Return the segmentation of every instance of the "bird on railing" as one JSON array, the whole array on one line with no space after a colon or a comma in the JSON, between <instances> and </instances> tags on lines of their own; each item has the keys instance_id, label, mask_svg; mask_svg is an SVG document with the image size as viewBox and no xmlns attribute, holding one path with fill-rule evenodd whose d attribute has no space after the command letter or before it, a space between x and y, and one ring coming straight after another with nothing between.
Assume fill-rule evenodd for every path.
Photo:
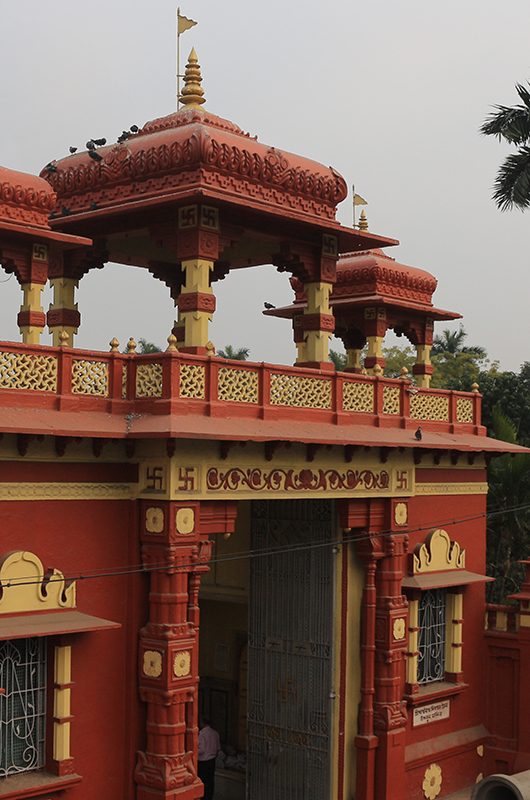
<instances>
[{"instance_id":1,"label":"bird on railing","mask_svg":"<svg viewBox=\"0 0 530 800\"><path fill-rule=\"evenodd\" d=\"M276 308L276 306L270 303L266 302L264 302L264 305L265 309L270 310Z\"/></svg>"},{"instance_id":2,"label":"bird on railing","mask_svg":"<svg viewBox=\"0 0 530 800\"><path fill-rule=\"evenodd\" d=\"M78 148L73 146L70 146L69 149L70 154L73 154L77 152Z\"/></svg>"},{"instance_id":3,"label":"bird on railing","mask_svg":"<svg viewBox=\"0 0 530 800\"><path fill-rule=\"evenodd\" d=\"M98 153L94 150L90 149L92 150L88 150L88 155L94 160L98 162L102 161L103 157Z\"/></svg>"},{"instance_id":4,"label":"bird on railing","mask_svg":"<svg viewBox=\"0 0 530 800\"><path fill-rule=\"evenodd\" d=\"M416 440L421 441L422 439L422 430L419 426L415 432L415 436Z\"/></svg>"}]
</instances>

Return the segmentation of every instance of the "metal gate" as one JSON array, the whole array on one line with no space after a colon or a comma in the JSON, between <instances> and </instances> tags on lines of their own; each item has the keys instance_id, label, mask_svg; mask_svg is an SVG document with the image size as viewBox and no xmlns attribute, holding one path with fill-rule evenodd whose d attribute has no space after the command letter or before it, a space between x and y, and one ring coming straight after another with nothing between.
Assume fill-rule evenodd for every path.
<instances>
[{"instance_id":1,"label":"metal gate","mask_svg":"<svg viewBox=\"0 0 530 800\"><path fill-rule=\"evenodd\" d=\"M255 555L251 560L249 620L248 709L248 754L247 800L324 800L330 797L330 749L332 676L333 554L331 544L335 538L332 501L292 500L286 501L253 501L251 547ZM257 557L257 551L266 553Z\"/></svg>"}]
</instances>

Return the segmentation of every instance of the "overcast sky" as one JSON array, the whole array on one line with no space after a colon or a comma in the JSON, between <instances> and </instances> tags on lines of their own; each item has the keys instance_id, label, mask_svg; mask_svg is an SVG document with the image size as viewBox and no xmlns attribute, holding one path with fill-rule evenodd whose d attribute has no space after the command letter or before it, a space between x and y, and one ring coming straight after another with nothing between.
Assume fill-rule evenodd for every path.
<instances>
[{"instance_id":1,"label":"overcast sky","mask_svg":"<svg viewBox=\"0 0 530 800\"><path fill-rule=\"evenodd\" d=\"M530 80L530 3L526 0L446 0L442 3L423 0L267 0L181 0L181 11L200 23L181 37L183 56L195 45L202 68L208 109L237 123L264 142L333 165L367 199L370 230L401 240L391 254L402 262L432 271L440 281L434 300L440 307L461 311L470 342L482 345L504 368L515 369L529 356L528 335L530 213L499 213L490 198L496 169L508 149L489 138L479 136L478 128L494 103L516 103L514 83ZM17 4L0 0L2 40L0 51L0 164L36 173L49 161L67 154L69 144L83 147L88 138L106 136L112 142L123 129L175 110L175 3L171 0L18 0ZM83 324L76 344L104 350L110 338L142 337L163 344L175 315L165 287L143 270L110 265L83 278L78 295ZM289 323L261 317L264 300L280 305L292 298L287 277L266 266L235 273L214 287L219 301L211 337L218 348L228 343L250 346L252 359L289 363L294 358ZM21 294L14 278L0 284L1 339L19 339L15 321ZM350 198L339 209L341 222L351 224Z\"/></svg>"}]
</instances>

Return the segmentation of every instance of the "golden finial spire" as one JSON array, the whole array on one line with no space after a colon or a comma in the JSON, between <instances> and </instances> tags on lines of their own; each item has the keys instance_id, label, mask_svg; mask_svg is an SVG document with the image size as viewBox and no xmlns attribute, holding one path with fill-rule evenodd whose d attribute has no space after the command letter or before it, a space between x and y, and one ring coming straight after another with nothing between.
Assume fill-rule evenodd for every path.
<instances>
[{"instance_id":1,"label":"golden finial spire","mask_svg":"<svg viewBox=\"0 0 530 800\"><path fill-rule=\"evenodd\" d=\"M185 85L180 97L181 104L190 108L198 108L205 102L201 71L196 52L194 48L191 49L186 66L184 76L184 83Z\"/></svg>"},{"instance_id":2,"label":"golden finial spire","mask_svg":"<svg viewBox=\"0 0 530 800\"><path fill-rule=\"evenodd\" d=\"M368 230L368 222L364 208L361 212L359 220L359 230L366 231Z\"/></svg>"}]
</instances>

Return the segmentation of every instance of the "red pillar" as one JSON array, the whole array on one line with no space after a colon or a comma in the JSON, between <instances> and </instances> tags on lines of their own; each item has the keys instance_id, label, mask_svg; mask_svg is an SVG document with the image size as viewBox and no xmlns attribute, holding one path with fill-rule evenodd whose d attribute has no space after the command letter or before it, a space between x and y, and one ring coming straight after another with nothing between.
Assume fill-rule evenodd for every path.
<instances>
[{"instance_id":1,"label":"red pillar","mask_svg":"<svg viewBox=\"0 0 530 800\"><path fill-rule=\"evenodd\" d=\"M202 797L202 784L197 776L197 746L198 648L199 614L198 597L201 573L205 572L212 552L208 534L232 532L236 514L235 505L223 502L206 504L168 501L141 501L142 562L150 574L149 620L140 633L139 660L139 685L141 698L147 705L146 750L139 752L135 773L138 800L195 800Z\"/></svg>"},{"instance_id":2,"label":"red pillar","mask_svg":"<svg viewBox=\"0 0 530 800\"><path fill-rule=\"evenodd\" d=\"M404 666L407 643L405 634L407 614L407 603L401 588L407 543L407 537L401 533L383 536L383 557L379 563L377 582L375 693L374 712L374 731L379 741L376 758L375 800L406 800L405 757L405 726L407 718L406 703L403 699L405 686Z\"/></svg>"}]
</instances>

